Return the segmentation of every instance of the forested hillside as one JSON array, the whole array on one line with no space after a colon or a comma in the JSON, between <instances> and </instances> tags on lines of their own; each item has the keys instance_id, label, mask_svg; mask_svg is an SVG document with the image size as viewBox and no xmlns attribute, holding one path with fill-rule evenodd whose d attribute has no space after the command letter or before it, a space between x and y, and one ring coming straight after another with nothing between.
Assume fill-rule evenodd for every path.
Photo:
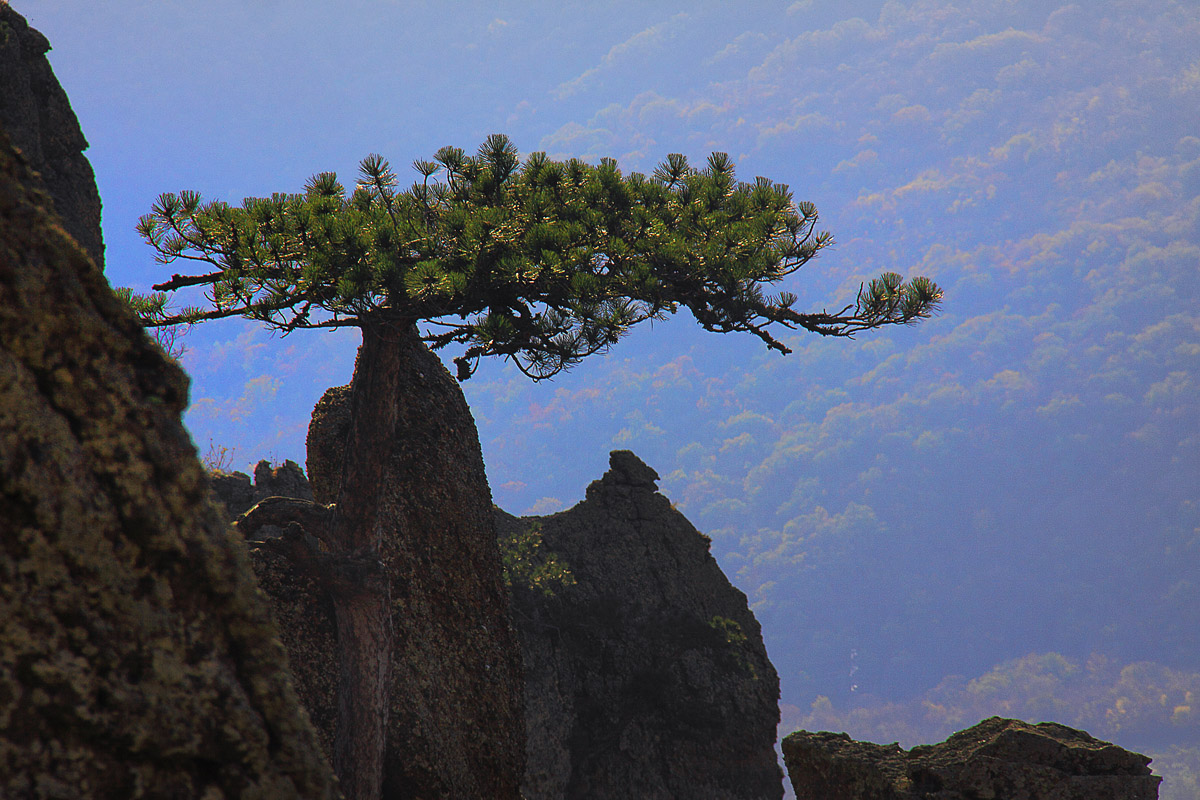
<instances>
[{"instance_id":1,"label":"forested hillside","mask_svg":"<svg viewBox=\"0 0 1200 800\"><path fill-rule=\"evenodd\" d=\"M1046 8L976 3L887 8L783 40L735 81L608 110L591 124L595 138L658 111L667 129L699 114L763 163L796 162L801 190L817 200L841 242L833 254L807 276L806 297L843 296L885 264L928 274L948 290L945 313L917 329L861 337L855 344L795 339L791 358L759 352L752 342L710 341L683 331L638 343L647 350L614 355L604 369L570 377L547 398L503 375L470 387L502 503L552 506L557 486L515 469L533 460L550 476L572 470L573 451L555 447L564 435L582 438L600 416L613 440L636 444L666 477L665 490L714 542L714 552L754 600L796 724L849 730L854 736L931 742L990 713L1065 721L1124 744L1166 753L1173 742L1200 742L1190 710L1200 656L1200 588L1195 567L1200 553L1200 439L1196 376L1200 360L1200 126L1200 28L1182 3ZM750 127L734 122L753 102L774 112ZM1053 680L1041 673L1059 658L1071 667ZM828 698L830 713L809 712L816 697Z\"/></svg>"},{"instance_id":2,"label":"forested hillside","mask_svg":"<svg viewBox=\"0 0 1200 800\"><path fill-rule=\"evenodd\" d=\"M1047 7L1030 4L862 4L862 18L834 19L790 37L752 30L720 53L742 65L738 77L608 108L571 142L619 143L620 124L655 118L657 138L718 136L750 163L793 163L798 191L817 200L840 245L804 278L804 297L842 297L882 265L918 269L947 288L944 314L914 329L864 335L855 343L795 337L793 357L763 352L753 342L699 337L675 321L549 389L526 386L501 370L467 386L502 505L552 507L579 452L561 440L636 442L665 476L665 490L714 542L714 549L757 604L790 697L907 696L934 686L947 674L979 675L1005 660L1043 651L1085 661L1094 652L1124 663L1149 659L1184 669L1196 663L1200 587L1194 577L1200 522L1200 440L1194 375L1200 362L1200 139L1196 138L1200 25L1181 3ZM833 10L809 3L789 18L812 22Z\"/></svg>"}]
</instances>

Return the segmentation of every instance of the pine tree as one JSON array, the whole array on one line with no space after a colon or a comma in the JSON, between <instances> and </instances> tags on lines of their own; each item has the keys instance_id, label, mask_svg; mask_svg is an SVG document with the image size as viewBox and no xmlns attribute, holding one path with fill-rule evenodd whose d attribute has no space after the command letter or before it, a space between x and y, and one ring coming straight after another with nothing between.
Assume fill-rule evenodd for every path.
<instances>
[{"instance_id":1,"label":"pine tree","mask_svg":"<svg viewBox=\"0 0 1200 800\"><path fill-rule=\"evenodd\" d=\"M241 315L288 333L298 328L374 327L429 323L439 330L423 337L435 350L455 341L467 347L455 360L460 380L469 377L481 356L502 355L535 380L549 377L612 345L635 324L687 308L707 331L749 331L780 352L790 352L768 330L773 325L840 337L888 324L913 322L929 315L942 295L932 281L886 273L862 289L855 304L837 312L799 313L792 293L767 296L761 288L794 273L833 241L829 233L816 231L817 211L811 202L794 203L788 187L760 177L753 183L738 182L729 156L714 152L704 170L692 169L685 157L673 153L649 178L639 173L623 176L611 158L595 166L576 160L557 162L535 152L522 163L508 138L493 134L473 159L454 146L440 149L433 160L413 162L422 179L402 192L387 161L375 154L362 161L360 181L349 197L334 173L319 173L308 182L305 193L246 199L240 208L217 202L203 204L197 193L163 194L137 228L164 264L188 259L211 265L209 273L174 277L154 288L160 292L205 285L212 308L151 316L154 325L186 323Z\"/></svg>"},{"instance_id":2,"label":"pine tree","mask_svg":"<svg viewBox=\"0 0 1200 800\"><path fill-rule=\"evenodd\" d=\"M375 154L362 160L358 184L349 194L333 173L316 174L301 193L246 199L240 207L202 200L197 193L163 194L137 227L162 262L199 261L200 270L154 286L159 293L203 286L207 305L168 313L161 296L142 302L148 327L170 326L234 316L256 319L286 335L300 328L359 327L363 338L351 386L351 424L337 503L327 507L300 508L297 503L255 509L242 525L295 520L323 546L294 551L325 581L337 610L344 676L335 767L349 798L378 798L387 702L386 676L390 637L388 582L379 572L379 526L373 523L374 500L396 425L395 397L405 376L393 354L398 342L419 339L435 350L457 344L457 377L468 379L484 356L502 356L535 381L550 377L613 345L636 324L687 309L706 331L750 333L781 354L790 351L774 334L780 327L837 337L929 317L941 300L941 290L928 279L885 274L863 286L854 303L835 312L798 312L794 293L765 291L804 266L832 243L811 202L795 202L787 186L762 178L740 183L728 155L714 152L703 169L693 169L682 155L672 154L650 175L621 173L612 158L593 165L574 159L559 162L535 152L523 160L506 136L493 135L471 157L453 146L412 164L420 179L404 190L386 160Z\"/></svg>"}]
</instances>

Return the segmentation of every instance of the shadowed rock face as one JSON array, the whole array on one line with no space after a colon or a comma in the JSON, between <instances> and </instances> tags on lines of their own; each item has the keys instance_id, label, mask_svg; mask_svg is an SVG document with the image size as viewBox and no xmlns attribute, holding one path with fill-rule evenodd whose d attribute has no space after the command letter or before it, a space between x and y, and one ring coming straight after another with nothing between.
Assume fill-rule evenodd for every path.
<instances>
[{"instance_id":1,"label":"shadowed rock face","mask_svg":"<svg viewBox=\"0 0 1200 800\"><path fill-rule=\"evenodd\" d=\"M233 520L263 499L274 496L289 497L307 500L313 499L309 483L299 465L287 459L282 466L274 467L266 460L262 460L255 466L253 483L249 475L239 472L219 472L209 473L216 497L224 508L228 519Z\"/></svg>"},{"instance_id":2,"label":"shadowed rock face","mask_svg":"<svg viewBox=\"0 0 1200 800\"><path fill-rule=\"evenodd\" d=\"M904 751L897 744L883 745L853 741L846 734L795 732L784 739L782 749L797 800L1024 800L1155 800L1161 778L1152 775L1148 766L1150 759L1096 739L1083 732L1054 723L1031 724L993 717L940 743Z\"/></svg>"},{"instance_id":3,"label":"shadowed rock face","mask_svg":"<svg viewBox=\"0 0 1200 800\"><path fill-rule=\"evenodd\" d=\"M378 518L387 524L380 553L391 580L395 650L384 776L384 797L518 798L524 762L523 693L519 647L509 621L509 599L504 588L488 483L475 425L461 389L439 359L414 335L397 337L393 344L403 377L396 403L396 432L378 492ZM351 393L336 386L317 403L309 429L308 456L315 500L326 504L336 499Z\"/></svg>"},{"instance_id":4,"label":"shadowed rock face","mask_svg":"<svg viewBox=\"0 0 1200 800\"><path fill-rule=\"evenodd\" d=\"M763 646L760 627L748 608L745 595L730 584L709 552L709 542L655 489L656 473L629 451L613 452L610 471L588 487L586 500L568 511L545 517L517 518L498 510L498 531L505 537L534 522L541 524L542 548L566 563L577 582L556 588L552 596L515 584L513 609L526 669L526 726L529 737L525 793L528 798L696 799L781 798L784 790L774 748L778 719L779 680Z\"/></svg>"},{"instance_id":5,"label":"shadowed rock face","mask_svg":"<svg viewBox=\"0 0 1200 800\"><path fill-rule=\"evenodd\" d=\"M41 177L64 228L84 249L103 271L104 247L101 230L101 203L91 166L83 153L88 145L66 95L56 78L45 55L50 49L49 41L4 1L0 0L0 126Z\"/></svg>"},{"instance_id":6,"label":"shadowed rock face","mask_svg":"<svg viewBox=\"0 0 1200 800\"><path fill-rule=\"evenodd\" d=\"M160 351L109 288L101 272L61 227L27 162L0 132L0 798L333 798L337 791L312 729L291 687L284 654L241 545L209 498L207 479L179 419L187 398L186 378ZM4 27L12 13L0 5Z\"/></svg>"},{"instance_id":7,"label":"shadowed rock face","mask_svg":"<svg viewBox=\"0 0 1200 800\"><path fill-rule=\"evenodd\" d=\"M520 653L509 619L509 599L502 582L491 499L474 424L459 387L436 356L415 339L396 341L407 375L397 429L405 433L394 441L379 500L379 516L389 526L380 552L392 584L394 642L391 699L384 770L384 798L517 798L525 758ZM251 561L276 615L301 697L318 728L325 751L331 752L337 729L338 634L332 605L324 590L268 540L250 542ZM216 476L212 485L231 517L270 494L307 498L326 505L337 497L344 446L350 421L348 387L334 387L317 403L309 430L308 453L311 490L293 464L272 471L261 463L253 487L245 476Z\"/></svg>"},{"instance_id":8,"label":"shadowed rock face","mask_svg":"<svg viewBox=\"0 0 1200 800\"><path fill-rule=\"evenodd\" d=\"M496 528L502 540L540 521L544 550L568 563L576 582L549 595L518 585L513 587L513 617L524 659L528 767L522 789L527 798L640 798L750 799L783 797L782 777L773 748L778 717L778 679L762 645L761 632L742 593L730 585L709 553L708 542L655 489L656 473L630 453L613 453L611 470L588 489L588 499L569 511L547 517L519 519L496 509ZM332 740L336 636L329 609L316 586L263 543L251 542L252 560L279 618L299 689L327 747ZM313 493L318 501L331 496L337 427L345 425L344 392L334 388L317 404L309 440ZM248 479L215 478L214 489L232 511L284 484L304 497L287 465L273 472L259 465L256 484L247 490ZM443 694L462 691L451 671L428 673ZM446 728L457 724L451 716L433 716ZM429 713L429 707L414 706L408 713ZM424 735L437 735L424 720Z\"/></svg>"}]
</instances>

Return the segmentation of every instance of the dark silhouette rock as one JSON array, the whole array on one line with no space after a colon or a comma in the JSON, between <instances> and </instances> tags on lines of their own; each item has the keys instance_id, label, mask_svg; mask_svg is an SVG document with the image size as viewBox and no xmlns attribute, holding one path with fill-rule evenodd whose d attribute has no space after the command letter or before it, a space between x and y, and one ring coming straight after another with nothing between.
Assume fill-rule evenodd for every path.
<instances>
[{"instance_id":1,"label":"dark silhouette rock","mask_svg":"<svg viewBox=\"0 0 1200 800\"><path fill-rule=\"evenodd\" d=\"M522 585L513 586L513 617L524 659L528 770L522 790L527 798L781 798L784 788L773 745L778 717L778 681L743 593L730 585L709 553L709 542L655 490L656 473L626 450L611 454L611 470L588 489L588 499L569 511L547 517L519 519L496 509L496 524L501 540L540 522L543 549L568 563L576 582L549 595ZM251 555L263 586L272 598L299 691L328 749L334 727L336 633L327 602L316 585L264 542L251 541ZM309 436L309 465L318 502L332 495L339 425L345 427L344 393L339 386L318 402ZM227 507L266 495L256 484L215 476L214 489ZM453 674L441 672L427 680L444 683L443 693L457 691ZM403 657L445 659L427 644ZM456 717L433 716L449 727ZM420 722L428 736L431 721Z\"/></svg>"},{"instance_id":2,"label":"dark silhouette rock","mask_svg":"<svg viewBox=\"0 0 1200 800\"><path fill-rule=\"evenodd\" d=\"M335 501L341 472L341 460L343 456L343 446L350 424L349 401L349 385L329 388L315 405L307 436L307 466L312 495L320 503L330 503Z\"/></svg>"},{"instance_id":3,"label":"dark silhouette rock","mask_svg":"<svg viewBox=\"0 0 1200 800\"><path fill-rule=\"evenodd\" d=\"M775 751L779 682L744 594L730 584L709 552L709 542L655 489L656 473L629 451L615 451L610 458L611 470L588 487L586 500L567 511L544 517L517 518L497 510L499 534L510 538L529 525L540 524L542 548L567 564L576 582L555 589L552 596L515 582L513 608L525 663L528 760L524 790L528 798L694 799L781 798L784 789Z\"/></svg>"},{"instance_id":4,"label":"dark silhouette rock","mask_svg":"<svg viewBox=\"0 0 1200 800\"><path fill-rule=\"evenodd\" d=\"M1085 733L1056 723L1033 724L993 717L940 743L903 750L897 744L883 745L853 741L847 734L796 732L783 739L782 750L797 800L1017 800L1155 800L1161 778L1151 774L1146 757L1096 739Z\"/></svg>"},{"instance_id":5,"label":"dark silhouette rock","mask_svg":"<svg viewBox=\"0 0 1200 800\"><path fill-rule=\"evenodd\" d=\"M419 341L399 340L411 394L400 402L401 417L381 495L379 517L392 527L384 536L383 560L392 582L394 648L383 796L394 798L517 798L524 765L523 690L519 645L509 619L509 599L502 578L491 499L475 427L460 389L438 358ZM286 557L281 540L250 541L251 560L276 614L301 697L319 731L323 746L330 752L336 736L338 645L334 611L325 591ZM308 463L313 490L298 485L286 464L283 475L257 469L253 488L247 479L216 476L213 488L232 515L249 499L256 502L271 493L330 503L336 498L349 420L347 387L334 387L317 403L309 430Z\"/></svg>"},{"instance_id":6,"label":"dark silhouette rock","mask_svg":"<svg viewBox=\"0 0 1200 800\"><path fill-rule=\"evenodd\" d=\"M0 134L0 797L11 798L333 798L336 794L331 772L293 690L285 657L243 549L210 498L206 477L180 419L188 384L109 288L101 271L61 226L26 159ZM12 11L0 4L0 34L7 59L15 46Z\"/></svg>"},{"instance_id":7,"label":"dark silhouette rock","mask_svg":"<svg viewBox=\"0 0 1200 800\"><path fill-rule=\"evenodd\" d=\"M276 496L312 500L313 495L302 469L294 461L286 460L281 466L273 467L267 460L260 460L256 466L253 483L249 475L239 472L214 472L209 475L217 498L225 508L226 515L231 521L265 498Z\"/></svg>"},{"instance_id":8,"label":"dark silhouette rock","mask_svg":"<svg viewBox=\"0 0 1200 800\"><path fill-rule=\"evenodd\" d=\"M104 247L101 229L101 203L91 165L83 154L88 145L66 95L56 78L45 55L51 49L48 40L4 1L0 1L0 128L7 132L13 144L40 175L63 227L84 249L103 271Z\"/></svg>"}]
</instances>

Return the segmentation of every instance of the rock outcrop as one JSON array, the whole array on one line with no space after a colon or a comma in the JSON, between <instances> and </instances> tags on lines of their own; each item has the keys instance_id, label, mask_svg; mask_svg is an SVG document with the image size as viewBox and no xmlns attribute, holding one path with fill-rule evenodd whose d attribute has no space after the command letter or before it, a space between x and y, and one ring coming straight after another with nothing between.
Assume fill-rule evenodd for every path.
<instances>
[{"instance_id":1,"label":"rock outcrop","mask_svg":"<svg viewBox=\"0 0 1200 800\"><path fill-rule=\"evenodd\" d=\"M304 472L294 461L288 460L278 467L273 467L267 460L260 460L254 470L253 482L250 476L240 472L220 472L210 473L210 479L217 499L224 508L227 517L232 521L264 498L276 496L313 500L313 495Z\"/></svg>"},{"instance_id":2,"label":"rock outcrop","mask_svg":"<svg viewBox=\"0 0 1200 800\"><path fill-rule=\"evenodd\" d=\"M730 584L709 552L709 542L655 489L656 473L629 451L615 451L610 458L611 470L588 487L585 501L553 516L517 518L498 510L498 531L510 540L532 525L540 528L542 553L551 554L569 569L575 581L546 593L514 581L514 621L520 635L526 676L527 773L523 789L530 800L569 798L733 800L783 797L783 785L775 751L779 682L744 594Z\"/></svg>"},{"instance_id":3,"label":"rock outcrop","mask_svg":"<svg viewBox=\"0 0 1200 800\"><path fill-rule=\"evenodd\" d=\"M284 653L241 544L209 497L208 482L180 418L187 399L187 378L162 353L109 288L100 269L62 228L25 157L0 132L0 798L334 798L333 777L291 685ZM7 59L30 33L13 34L12 11L0 4L0 45ZM14 87L5 61L2 93Z\"/></svg>"},{"instance_id":4,"label":"rock outcrop","mask_svg":"<svg viewBox=\"0 0 1200 800\"><path fill-rule=\"evenodd\" d=\"M693 798L697 800L781 798L784 790L774 748L778 711L778 679L744 595L729 583L709 553L709 542L655 489L656 473L629 452L619 451L611 455L611 470L589 488L587 499L569 511L546 517L518 518L496 509L496 529L503 542L534 526L540 529L539 559L551 554L570 568L574 582L545 592L514 582L512 611L524 659L527 770L522 790L526 798ZM276 609L299 689L327 747L332 742L336 635L328 605L311 581L263 543L250 542L255 568ZM317 406L310 435L310 467L315 497L327 496L338 420L344 425L344 392L335 388ZM214 476L214 490L232 514L252 497L260 500L282 484L301 497L292 466L271 470L260 463L252 488L247 477ZM437 677L453 692L453 675Z\"/></svg>"},{"instance_id":5,"label":"rock outcrop","mask_svg":"<svg viewBox=\"0 0 1200 800\"><path fill-rule=\"evenodd\" d=\"M104 269L104 247L101 230L101 203L91 165L83 154L88 145L66 95L56 78L45 55L50 49L50 43L4 0L0 0L0 126L39 174L65 230L83 247L100 269Z\"/></svg>"},{"instance_id":6,"label":"rock outcrop","mask_svg":"<svg viewBox=\"0 0 1200 800\"><path fill-rule=\"evenodd\" d=\"M409 335L396 335L390 345L403 377L395 403L397 417L385 471L380 478L376 517L387 525L380 554L390 577L395 648L384 776L384 796L402 798L448 797L517 799L524 765L523 688L519 646L509 620L509 599L503 583L489 488L475 424L460 386L412 329ZM315 501L328 504L337 498L345 426L349 425L350 392L339 387L329 390L315 408L309 432L308 456Z\"/></svg>"},{"instance_id":7,"label":"rock outcrop","mask_svg":"<svg viewBox=\"0 0 1200 800\"><path fill-rule=\"evenodd\" d=\"M387 521L381 556L391 583L394 641L390 713L386 736L383 796L394 798L518 798L525 757L520 650L510 622L508 594L503 585L491 499L474 424L459 387L436 356L415 339L396 341L404 366L406 396L398 401L401 419L379 494L378 519ZM250 541L251 561L275 612L301 697L319 731L326 752L332 752L337 730L338 633L329 596L305 570L298 569L277 540ZM311 489L294 485L294 465L273 471L260 463L253 488L244 476L216 477L213 488L231 514L273 492L329 504L335 501L349 422L347 387L335 387L317 403L309 430L308 455Z\"/></svg>"},{"instance_id":8,"label":"rock outcrop","mask_svg":"<svg viewBox=\"0 0 1200 800\"><path fill-rule=\"evenodd\" d=\"M883 745L853 741L847 734L796 732L783 739L782 750L797 800L1017 800L1155 800L1161 778L1151 775L1148 758L1096 739L1083 732L1054 723L1031 724L993 717L940 743L904 751L897 744Z\"/></svg>"}]
</instances>

